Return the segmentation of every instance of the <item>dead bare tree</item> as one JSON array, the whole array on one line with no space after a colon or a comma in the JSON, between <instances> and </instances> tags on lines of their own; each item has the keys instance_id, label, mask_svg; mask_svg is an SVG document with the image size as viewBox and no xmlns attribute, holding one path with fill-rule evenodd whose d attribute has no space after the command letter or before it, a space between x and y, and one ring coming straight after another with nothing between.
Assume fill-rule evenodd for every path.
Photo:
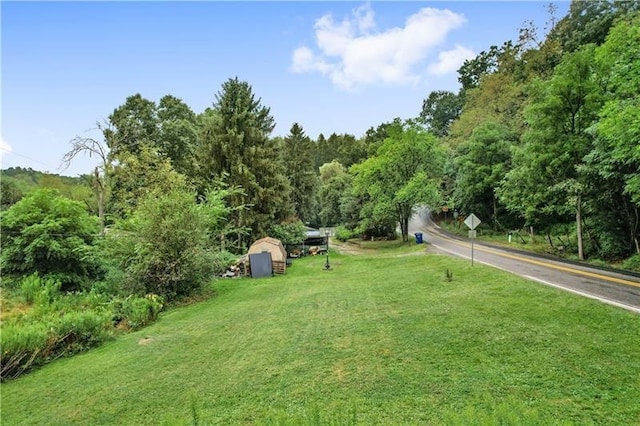
<instances>
[{"instance_id":1,"label":"dead bare tree","mask_svg":"<svg viewBox=\"0 0 640 426\"><path fill-rule=\"evenodd\" d=\"M112 164L112 159L109 148L106 142L92 138L77 136L70 141L72 149L63 156L61 169L66 170L70 165L72 160L80 153L87 155L90 157L96 156L100 161L99 165L95 167L93 174L93 188L97 199L98 211L98 215L102 232L104 232L105 224L105 205L109 188L108 181ZM96 123L97 129L104 135L104 131L105 127L100 123Z\"/></svg>"}]
</instances>

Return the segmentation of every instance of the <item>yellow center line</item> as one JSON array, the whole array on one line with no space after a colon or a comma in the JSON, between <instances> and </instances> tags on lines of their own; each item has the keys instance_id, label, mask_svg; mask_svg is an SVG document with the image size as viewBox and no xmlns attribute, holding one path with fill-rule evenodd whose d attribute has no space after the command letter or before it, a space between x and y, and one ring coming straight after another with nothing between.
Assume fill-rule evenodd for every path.
<instances>
[{"instance_id":1,"label":"yellow center line","mask_svg":"<svg viewBox=\"0 0 640 426\"><path fill-rule=\"evenodd\" d=\"M620 278L613 277L592 272L585 271L578 269L537 260L490 249L481 245L474 245L474 250L477 250L520 261L541 266L584 276L631 286L640 288L640 283ZM471 244L447 237L438 233L439 237L462 246L470 248Z\"/></svg>"}]
</instances>

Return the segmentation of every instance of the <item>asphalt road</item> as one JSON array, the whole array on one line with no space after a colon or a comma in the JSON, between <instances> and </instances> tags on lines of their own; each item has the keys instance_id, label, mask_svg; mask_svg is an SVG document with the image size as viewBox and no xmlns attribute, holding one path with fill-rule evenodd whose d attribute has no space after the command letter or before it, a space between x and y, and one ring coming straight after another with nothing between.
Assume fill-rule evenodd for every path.
<instances>
[{"instance_id":1,"label":"asphalt road","mask_svg":"<svg viewBox=\"0 0 640 426\"><path fill-rule=\"evenodd\" d=\"M469 259L473 264L481 263L507 271L546 285L558 288L638 313L640 314L640 278L616 272L613 272L525 253L521 251L499 248L474 241L473 246L470 239L462 239L443 232L430 218L428 210L422 208L409 224L409 235L423 232L423 239L433 251Z\"/></svg>"}]
</instances>

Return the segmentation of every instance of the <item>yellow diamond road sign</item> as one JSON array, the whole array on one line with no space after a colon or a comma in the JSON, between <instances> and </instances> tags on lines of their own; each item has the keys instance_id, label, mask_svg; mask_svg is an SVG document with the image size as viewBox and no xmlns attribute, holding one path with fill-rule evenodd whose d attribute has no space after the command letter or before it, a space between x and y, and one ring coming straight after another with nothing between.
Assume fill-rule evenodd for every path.
<instances>
[{"instance_id":1,"label":"yellow diamond road sign","mask_svg":"<svg viewBox=\"0 0 640 426\"><path fill-rule=\"evenodd\" d=\"M473 230L481 223L480 219L472 213L465 219L464 224L472 230Z\"/></svg>"}]
</instances>

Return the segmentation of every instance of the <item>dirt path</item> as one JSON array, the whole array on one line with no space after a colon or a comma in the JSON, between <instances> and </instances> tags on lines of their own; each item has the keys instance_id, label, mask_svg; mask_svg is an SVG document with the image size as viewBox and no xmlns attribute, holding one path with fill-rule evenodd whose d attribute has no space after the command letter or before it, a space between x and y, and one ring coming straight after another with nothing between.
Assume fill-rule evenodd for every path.
<instances>
[{"instance_id":1,"label":"dirt path","mask_svg":"<svg viewBox=\"0 0 640 426\"><path fill-rule=\"evenodd\" d=\"M342 242L336 239L330 239L329 243L330 249L333 249L341 253L360 255L364 253L366 249L362 249L358 244L349 242Z\"/></svg>"}]
</instances>

